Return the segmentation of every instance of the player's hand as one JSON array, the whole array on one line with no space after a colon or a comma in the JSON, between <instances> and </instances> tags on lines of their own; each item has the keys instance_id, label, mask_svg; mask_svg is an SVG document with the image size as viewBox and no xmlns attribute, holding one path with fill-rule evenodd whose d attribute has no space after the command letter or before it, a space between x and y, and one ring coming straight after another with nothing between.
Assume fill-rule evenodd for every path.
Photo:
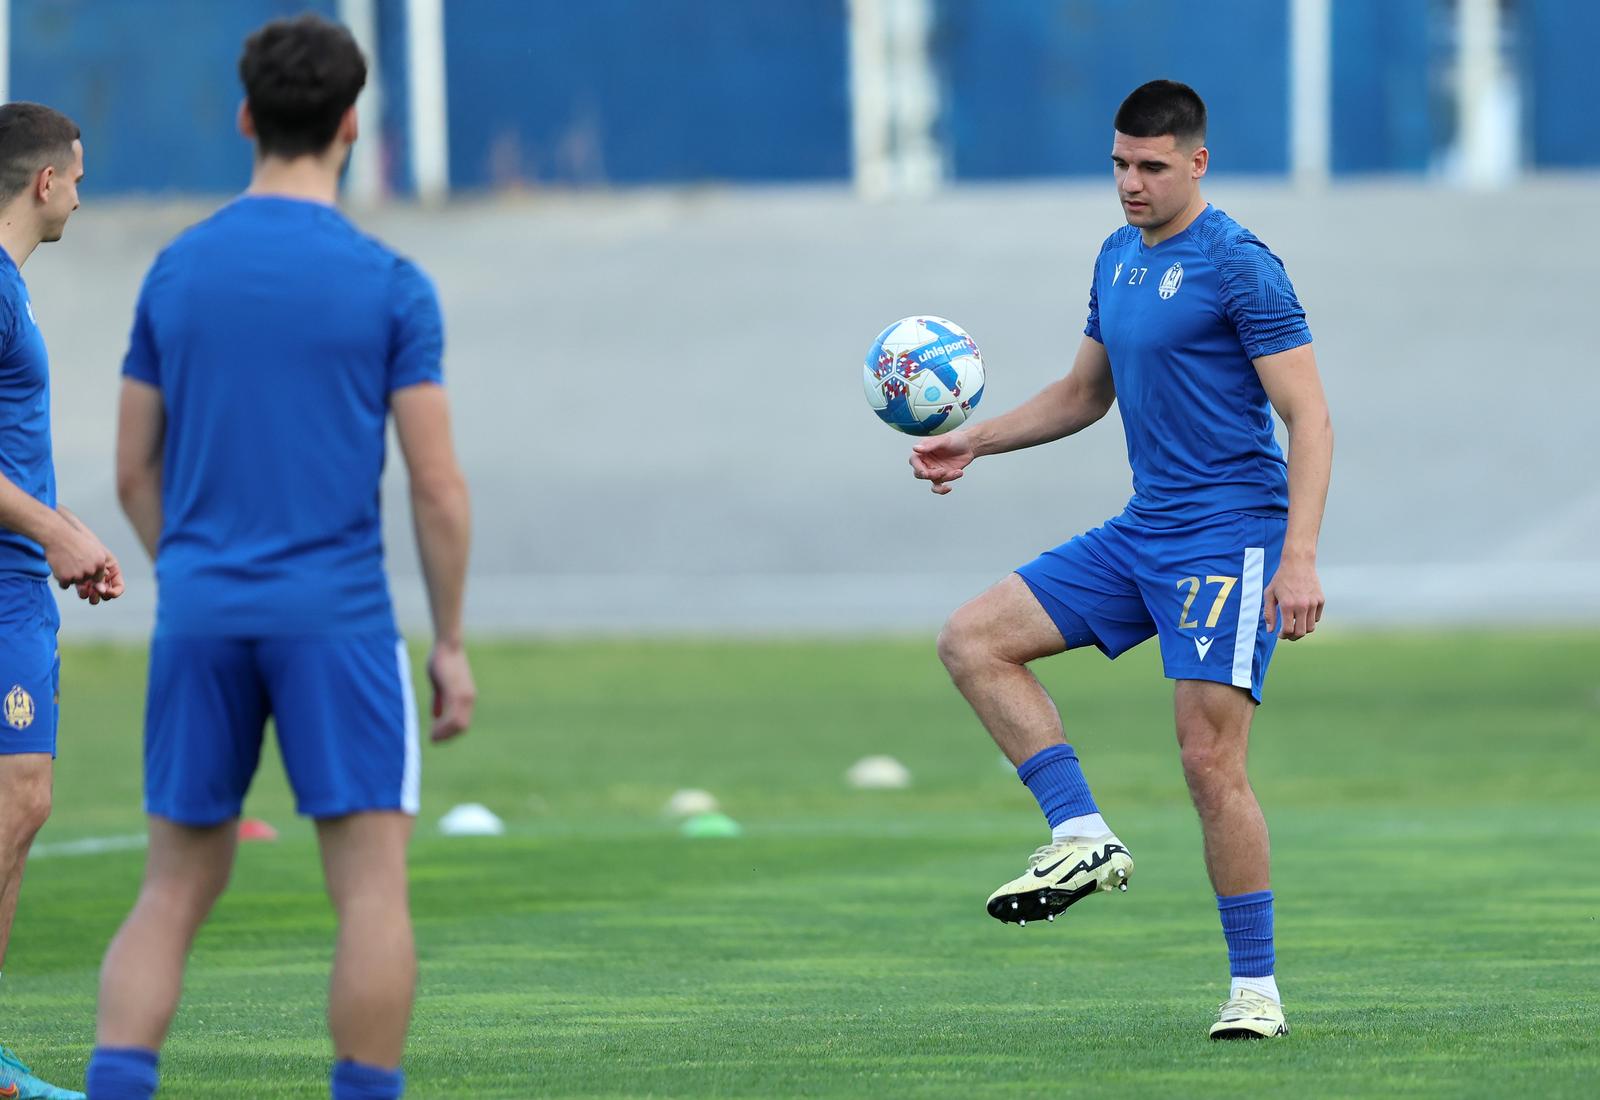
<instances>
[{"instance_id":1,"label":"player's hand","mask_svg":"<svg viewBox=\"0 0 1600 1100\"><path fill-rule=\"evenodd\" d=\"M78 597L93 605L119 597L125 590L125 583L118 563L114 556L108 553L104 575L101 579L81 582L75 586Z\"/></svg>"},{"instance_id":2,"label":"player's hand","mask_svg":"<svg viewBox=\"0 0 1600 1100\"><path fill-rule=\"evenodd\" d=\"M1263 600L1264 623L1269 632L1276 631L1281 620L1282 640L1293 641L1312 633L1320 620L1324 606L1324 597L1313 561L1306 558L1293 558L1285 556L1272 580L1265 590Z\"/></svg>"},{"instance_id":3,"label":"player's hand","mask_svg":"<svg viewBox=\"0 0 1600 1100\"><path fill-rule=\"evenodd\" d=\"M86 528L63 517L57 535L44 547L48 564L58 584L63 588L104 580L108 563L115 564L111 554L95 535Z\"/></svg>"},{"instance_id":4,"label":"player's hand","mask_svg":"<svg viewBox=\"0 0 1600 1100\"><path fill-rule=\"evenodd\" d=\"M949 493L952 487L950 483L962 477L965 469L976 457L972 440L966 431L958 431L922 440L913 446L910 462L914 475L918 479L932 482L932 492L941 495Z\"/></svg>"},{"instance_id":5,"label":"player's hand","mask_svg":"<svg viewBox=\"0 0 1600 1100\"><path fill-rule=\"evenodd\" d=\"M476 689L465 650L460 644L436 643L428 659L427 670L433 688L431 741L438 742L448 740L466 731L471 722L476 695Z\"/></svg>"}]
</instances>

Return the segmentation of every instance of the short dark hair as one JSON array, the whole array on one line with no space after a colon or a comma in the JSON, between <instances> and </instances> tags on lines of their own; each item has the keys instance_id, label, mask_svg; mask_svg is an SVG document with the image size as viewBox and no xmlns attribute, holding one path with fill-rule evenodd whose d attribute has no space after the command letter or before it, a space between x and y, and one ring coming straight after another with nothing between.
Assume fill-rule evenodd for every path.
<instances>
[{"instance_id":1,"label":"short dark hair","mask_svg":"<svg viewBox=\"0 0 1600 1100\"><path fill-rule=\"evenodd\" d=\"M0 202L8 202L26 189L40 170L48 164L65 168L72 155L71 146L80 136L79 126L66 115L50 107L30 102L13 102L0 106Z\"/></svg>"},{"instance_id":2,"label":"short dark hair","mask_svg":"<svg viewBox=\"0 0 1600 1100\"><path fill-rule=\"evenodd\" d=\"M1204 144L1207 127L1207 112L1201 97L1189 85L1165 79L1148 82L1135 89L1123 102L1115 115L1114 126L1117 131L1132 137L1148 138L1172 135L1179 144Z\"/></svg>"},{"instance_id":3,"label":"short dark hair","mask_svg":"<svg viewBox=\"0 0 1600 1100\"><path fill-rule=\"evenodd\" d=\"M321 153L331 144L343 115L353 105L367 78L366 60L347 28L313 13L267 23L248 36L238 65L261 154L288 158Z\"/></svg>"}]
</instances>

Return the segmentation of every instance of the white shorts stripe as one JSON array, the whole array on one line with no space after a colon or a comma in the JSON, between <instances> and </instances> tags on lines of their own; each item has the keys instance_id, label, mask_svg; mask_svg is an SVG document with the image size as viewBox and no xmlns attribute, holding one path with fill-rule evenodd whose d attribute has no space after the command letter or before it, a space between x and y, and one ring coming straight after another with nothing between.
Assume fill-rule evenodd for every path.
<instances>
[{"instance_id":1,"label":"white shorts stripe","mask_svg":"<svg viewBox=\"0 0 1600 1100\"><path fill-rule=\"evenodd\" d=\"M1256 642L1262 611L1264 548L1251 547L1245 549L1240 589L1239 617L1236 630L1232 672L1232 685L1250 690L1253 686L1253 670Z\"/></svg>"},{"instance_id":2,"label":"white shorts stripe","mask_svg":"<svg viewBox=\"0 0 1600 1100\"><path fill-rule=\"evenodd\" d=\"M414 815L420 812L420 752L418 723L414 690L408 653L404 639L397 642L397 660L401 694L403 702L405 749L400 805L403 812Z\"/></svg>"}]
</instances>

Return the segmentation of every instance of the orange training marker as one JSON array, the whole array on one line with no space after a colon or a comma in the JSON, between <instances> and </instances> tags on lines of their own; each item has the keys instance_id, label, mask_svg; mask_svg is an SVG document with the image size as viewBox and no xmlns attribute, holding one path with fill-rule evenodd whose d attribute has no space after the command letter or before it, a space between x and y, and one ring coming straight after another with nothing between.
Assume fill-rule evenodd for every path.
<instances>
[{"instance_id":1,"label":"orange training marker","mask_svg":"<svg viewBox=\"0 0 1600 1100\"><path fill-rule=\"evenodd\" d=\"M239 839L243 841L275 841L279 837L276 829L268 823L260 819L248 818L240 821L238 833Z\"/></svg>"}]
</instances>

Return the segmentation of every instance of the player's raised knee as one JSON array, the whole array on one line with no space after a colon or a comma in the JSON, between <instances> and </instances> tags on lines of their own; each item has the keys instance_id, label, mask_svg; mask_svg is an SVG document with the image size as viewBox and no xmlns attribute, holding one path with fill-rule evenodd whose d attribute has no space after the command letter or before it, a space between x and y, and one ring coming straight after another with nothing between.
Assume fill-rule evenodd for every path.
<instances>
[{"instance_id":1,"label":"player's raised knee","mask_svg":"<svg viewBox=\"0 0 1600 1100\"><path fill-rule=\"evenodd\" d=\"M985 617L977 606L979 601L972 601L958 609L948 618L938 636L937 647L939 658L953 678L960 679L963 674L993 658L993 641L985 624Z\"/></svg>"}]
</instances>

